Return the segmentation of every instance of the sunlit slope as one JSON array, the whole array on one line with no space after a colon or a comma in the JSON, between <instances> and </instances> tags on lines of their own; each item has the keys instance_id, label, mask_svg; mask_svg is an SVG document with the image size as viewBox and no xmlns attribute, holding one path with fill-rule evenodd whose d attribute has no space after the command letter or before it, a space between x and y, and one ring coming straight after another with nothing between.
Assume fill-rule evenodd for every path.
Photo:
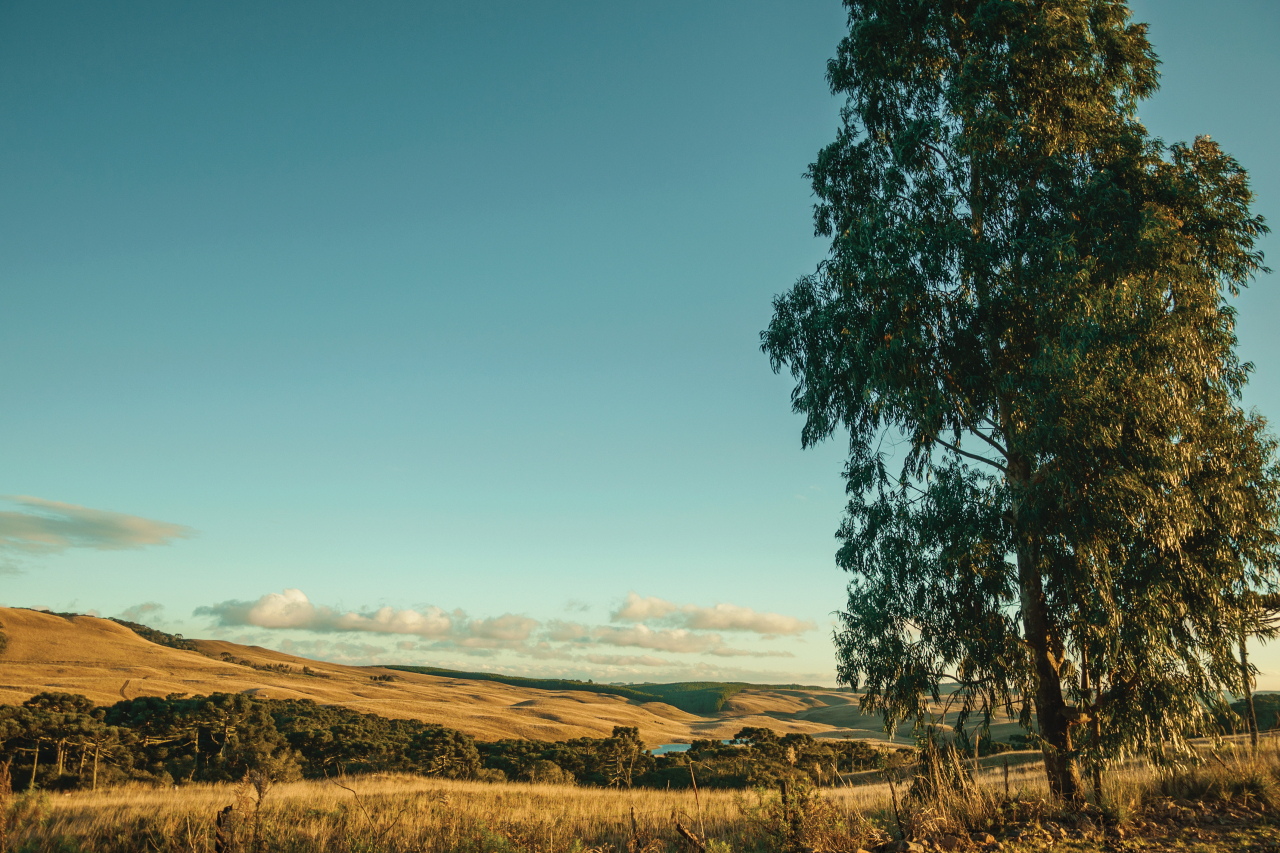
<instances>
[{"instance_id":1,"label":"sunlit slope","mask_svg":"<svg viewBox=\"0 0 1280 853\"><path fill-rule=\"evenodd\" d=\"M847 736L857 739L888 740L880 714L865 715L859 710L860 695L842 691L799 690L776 689L769 690L756 688L744 690L727 700L719 716L739 719L748 715L768 717L778 722L818 724L828 730L816 736L842 737ZM937 722L946 730L956 724L959 713L959 699L947 702L947 696L943 696L943 701L929 706ZM1009 737L1023 733L1016 719L1002 713L997 715L991 726L991 737L998 741L1007 741ZM895 740L912 743L913 724L905 723L898 726L895 732ZM976 721L972 715L967 725L971 731Z\"/></svg>"},{"instance_id":2,"label":"sunlit slope","mask_svg":"<svg viewBox=\"0 0 1280 853\"><path fill-rule=\"evenodd\" d=\"M451 726L480 739L523 738L547 740L607 736L615 725L636 726L647 745L687 741L697 738L729 738L744 726L768 727L780 732L804 732L817 736L881 737L874 720L854 728L842 720L805 717L826 710L848 717L849 693L745 690L734 697L735 705L709 717L690 714L662 702L639 702L594 692L541 690L498 683L393 671L377 667L348 667L220 641L194 641L199 651L187 651L156 645L115 622L86 616L65 617L36 611L0 608L0 628L8 638L7 648L0 657L0 703L18 703L44 690L80 693L103 705L143 695L242 693L273 698L308 699L390 717L419 719ZM288 673L266 671L219 659L223 653L258 666L283 664L294 669ZM391 675L395 681L373 681L376 675ZM317 674L302 674L304 665Z\"/></svg>"}]
</instances>

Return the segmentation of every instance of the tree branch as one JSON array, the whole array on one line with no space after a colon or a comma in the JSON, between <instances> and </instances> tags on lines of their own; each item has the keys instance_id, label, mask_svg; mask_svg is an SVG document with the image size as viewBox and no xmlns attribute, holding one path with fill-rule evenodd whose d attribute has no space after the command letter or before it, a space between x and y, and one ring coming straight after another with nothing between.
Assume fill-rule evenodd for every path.
<instances>
[{"instance_id":1,"label":"tree branch","mask_svg":"<svg viewBox=\"0 0 1280 853\"><path fill-rule=\"evenodd\" d=\"M1000 453L1007 461L1009 455L1007 449L994 440L971 426L970 433L986 442Z\"/></svg>"},{"instance_id":2,"label":"tree branch","mask_svg":"<svg viewBox=\"0 0 1280 853\"><path fill-rule=\"evenodd\" d=\"M957 446L943 440L935 435L932 440L946 448L962 456L990 465L1003 473L1008 474L1008 468L1004 465L984 457L962 450Z\"/></svg>"}]
</instances>

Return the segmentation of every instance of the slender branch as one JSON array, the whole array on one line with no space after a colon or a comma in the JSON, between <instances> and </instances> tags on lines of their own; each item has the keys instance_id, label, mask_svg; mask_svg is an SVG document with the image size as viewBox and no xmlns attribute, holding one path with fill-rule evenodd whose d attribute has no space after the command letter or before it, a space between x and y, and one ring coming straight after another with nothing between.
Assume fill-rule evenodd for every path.
<instances>
[{"instance_id":1,"label":"slender branch","mask_svg":"<svg viewBox=\"0 0 1280 853\"><path fill-rule=\"evenodd\" d=\"M946 448L962 456L990 465L1008 475L1008 468L1004 465L979 455L968 452L961 449L957 446L943 440L935 435L932 440Z\"/></svg>"},{"instance_id":2,"label":"slender branch","mask_svg":"<svg viewBox=\"0 0 1280 853\"><path fill-rule=\"evenodd\" d=\"M999 452L1007 460L1009 456L1007 449L985 434L970 426L970 433L983 440Z\"/></svg>"}]
</instances>

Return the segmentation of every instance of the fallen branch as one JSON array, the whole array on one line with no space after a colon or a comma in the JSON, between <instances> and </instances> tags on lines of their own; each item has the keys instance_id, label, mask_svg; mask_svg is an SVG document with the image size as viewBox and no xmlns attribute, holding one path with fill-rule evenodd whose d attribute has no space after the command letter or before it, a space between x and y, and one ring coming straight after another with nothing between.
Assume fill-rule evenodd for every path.
<instances>
[{"instance_id":1,"label":"fallen branch","mask_svg":"<svg viewBox=\"0 0 1280 853\"><path fill-rule=\"evenodd\" d=\"M675 827L678 833L683 837L700 853L706 853L707 848L705 841L687 829L678 821L675 821Z\"/></svg>"}]
</instances>

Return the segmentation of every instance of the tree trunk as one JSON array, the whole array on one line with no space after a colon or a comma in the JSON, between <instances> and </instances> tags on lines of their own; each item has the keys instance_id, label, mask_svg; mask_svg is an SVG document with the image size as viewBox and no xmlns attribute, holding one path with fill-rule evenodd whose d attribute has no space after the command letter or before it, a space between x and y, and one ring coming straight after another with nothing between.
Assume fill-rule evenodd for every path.
<instances>
[{"instance_id":1,"label":"tree trunk","mask_svg":"<svg viewBox=\"0 0 1280 853\"><path fill-rule=\"evenodd\" d=\"M1032 656L1036 681L1035 704L1047 776L1052 796L1068 801L1082 800L1081 779L1072 744L1067 705L1062 691L1059 670L1061 663L1055 652L1045 611L1043 588L1038 567L1024 544L1017 551L1024 634Z\"/></svg>"},{"instance_id":2,"label":"tree trunk","mask_svg":"<svg viewBox=\"0 0 1280 853\"><path fill-rule=\"evenodd\" d=\"M1245 715L1251 739L1252 750L1256 753L1259 747L1259 732L1252 691L1252 678L1247 653L1247 634L1242 630L1239 637L1240 653L1240 659Z\"/></svg>"},{"instance_id":3,"label":"tree trunk","mask_svg":"<svg viewBox=\"0 0 1280 853\"><path fill-rule=\"evenodd\" d=\"M98 775L98 769L100 745L95 743L95 748L93 768L92 790L96 791Z\"/></svg>"},{"instance_id":4,"label":"tree trunk","mask_svg":"<svg viewBox=\"0 0 1280 853\"><path fill-rule=\"evenodd\" d=\"M1102 807L1103 801L1102 778L1102 758L1095 758L1092 763L1091 769L1092 783L1095 801L1095 805ZM1090 722L1091 731L1096 743L1101 743L1101 727L1099 718L1095 712Z\"/></svg>"},{"instance_id":5,"label":"tree trunk","mask_svg":"<svg viewBox=\"0 0 1280 853\"><path fill-rule=\"evenodd\" d=\"M38 763L40 743L40 739L37 737L35 748L33 752L33 765L30 782L29 783L29 790L35 791L36 787L36 780L38 767Z\"/></svg>"},{"instance_id":6,"label":"tree trunk","mask_svg":"<svg viewBox=\"0 0 1280 853\"><path fill-rule=\"evenodd\" d=\"M1094 796L1094 803L1101 807L1103 798L1102 789L1101 727L1097 704L1101 689L1100 678L1091 673L1087 646L1081 648L1080 660L1081 688L1081 696L1089 711L1089 732L1093 751L1089 763L1089 770Z\"/></svg>"}]
</instances>

